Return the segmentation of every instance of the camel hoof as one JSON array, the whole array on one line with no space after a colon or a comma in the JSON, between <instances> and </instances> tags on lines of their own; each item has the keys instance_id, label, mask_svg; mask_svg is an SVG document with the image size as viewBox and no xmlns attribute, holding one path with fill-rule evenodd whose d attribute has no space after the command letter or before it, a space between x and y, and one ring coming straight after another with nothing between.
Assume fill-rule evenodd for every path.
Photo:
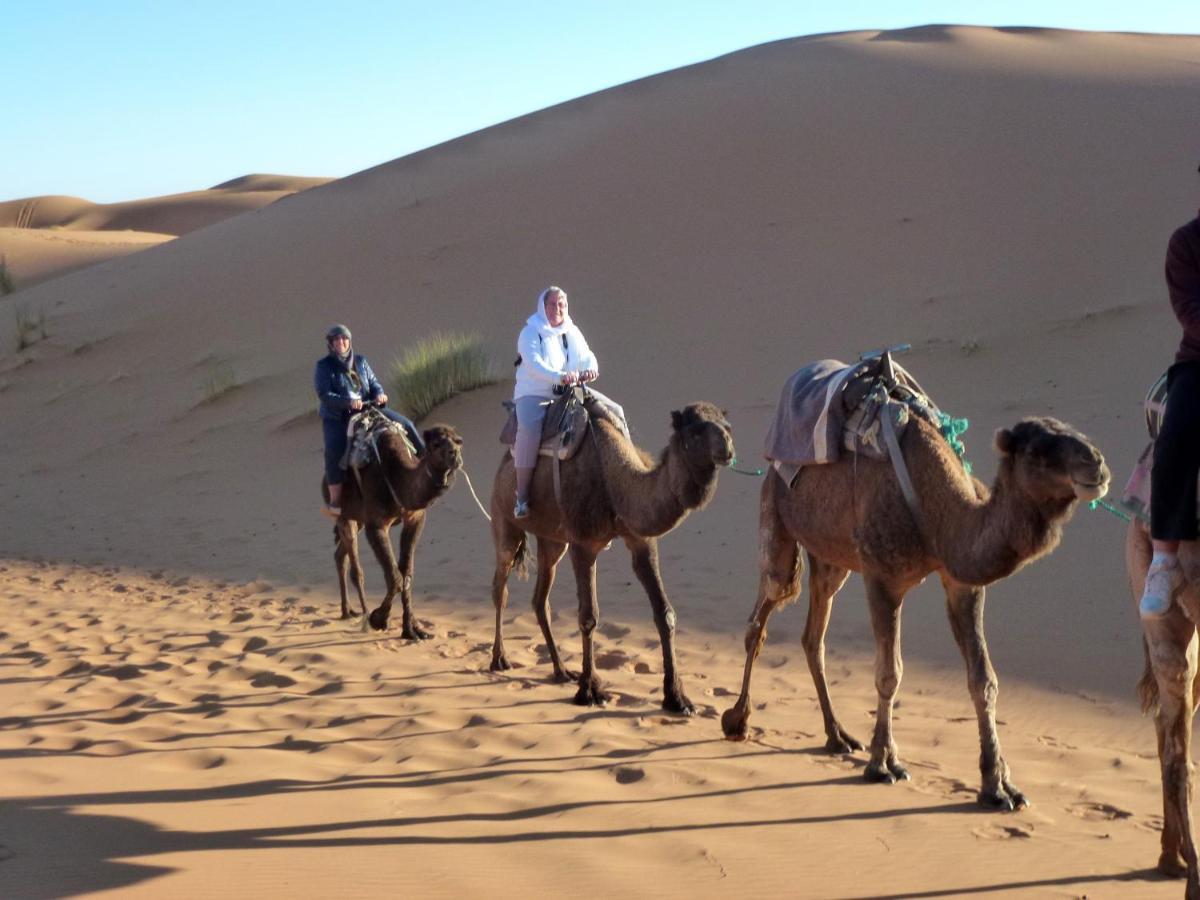
<instances>
[{"instance_id":1,"label":"camel hoof","mask_svg":"<svg viewBox=\"0 0 1200 900\"><path fill-rule=\"evenodd\" d=\"M575 683L579 682L581 676L580 673L565 668L556 670L552 676L552 681L557 684L562 684Z\"/></svg>"},{"instance_id":2,"label":"camel hoof","mask_svg":"<svg viewBox=\"0 0 1200 900\"><path fill-rule=\"evenodd\" d=\"M598 679L594 678L588 681L581 681L578 691L573 701L577 705L593 707L606 705L610 697L602 688Z\"/></svg>"},{"instance_id":3,"label":"camel hoof","mask_svg":"<svg viewBox=\"0 0 1200 900\"><path fill-rule=\"evenodd\" d=\"M1157 870L1168 877L1177 878L1187 877L1187 867L1186 863L1180 854L1176 852L1171 854L1163 853L1160 857L1159 861L1157 865Z\"/></svg>"},{"instance_id":4,"label":"camel hoof","mask_svg":"<svg viewBox=\"0 0 1200 900\"><path fill-rule=\"evenodd\" d=\"M662 706L665 711L687 717L691 717L695 715L697 711L697 707L681 692L665 695Z\"/></svg>"},{"instance_id":5,"label":"camel hoof","mask_svg":"<svg viewBox=\"0 0 1200 900\"><path fill-rule=\"evenodd\" d=\"M507 671L513 669L512 665L504 654L494 654L489 669L493 672Z\"/></svg>"},{"instance_id":6,"label":"camel hoof","mask_svg":"<svg viewBox=\"0 0 1200 900\"><path fill-rule=\"evenodd\" d=\"M899 776L893 772L890 768L883 764L872 761L866 767L863 774L864 780L869 783L894 784ZM907 772L905 772L903 777L907 777Z\"/></svg>"},{"instance_id":7,"label":"camel hoof","mask_svg":"<svg viewBox=\"0 0 1200 900\"><path fill-rule=\"evenodd\" d=\"M865 746L859 741L843 731L839 731L835 734L829 735L825 746L826 752L833 754L838 754L842 755L864 750Z\"/></svg>"},{"instance_id":8,"label":"camel hoof","mask_svg":"<svg viewBox=\"0 0 1200 900\"><path fill-rule=\"evenodd\" d=\"M389 614L381 609L376 609L371 612L368 618L369 623L372 628L378 631L383 631L387 629Z\"/></svg>"},{"instance_id":9,"label":"camel hoof","mask_svg":"<svg viewBox=\"0 0 1200 900\"><path fill-rule=\"evenodd\" d=\"M428 640L434 637L434 633L423 628L414 622L409 626L403 629L401 633L401 637L406 640L417 641Z\"/></svg>"},{"instance_id":10,"label":"camel hoof","mask_svg":"<svg viewBox=\"0 0 1200 900\"><path fill-rule=\"evenodd\" d=\"M989 809L1001 811L1013 811L1015 807L1013 799L1006 793L1002 791L994 791L990 792L982 791L978 794L977 800L978 804Z\"/></svg>"},{"instance_id":11,"label":"camel hoof","mask_svg":"<svg viewBox=\"0 0 1200 900\"><path fill-rule=\"evenodd\" d=\"M722 714L721 721L722 730L726 739L737 741L743 741L747 739L748 731L748 716L735 706L727 710Z\"/></svg>"}]
</instances>

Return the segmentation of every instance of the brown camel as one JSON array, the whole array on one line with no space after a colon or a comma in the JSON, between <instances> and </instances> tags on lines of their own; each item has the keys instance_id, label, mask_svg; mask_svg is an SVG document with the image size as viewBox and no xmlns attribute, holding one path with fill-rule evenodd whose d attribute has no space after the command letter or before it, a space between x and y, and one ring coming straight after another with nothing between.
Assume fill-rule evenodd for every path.
<instances>
[{"instance_id":1,"label":"brown camel","mask_svg":"<svg viewBox=\"0 0 1200 900\"><path fill-rule=\"evenodd\" d=\"M351 617L347 595L347 573L355 586L364 615L367 611L363 587L363 574L358 551L357 532L364 528L368 542L384 572L388 591L379 607L370 613L369 624L377 630L386 630L393 599L399 591L402 604L402 637L413 641L433 636L416 622L412 612L412 581L415 546L424 527L427 508L449 490L462 463L462 440L451 426L436 425L423 432L425 451L414 463L403 450L401 436L388 433L378 440L380 460L360 469L361 484L349 473L343 487L341 515L334 526L335 550L343 619ZM399 565L393 554L388 532L394 523L401 522ZM327 498L327 486L322 481L322 492Z\"/></svg>"},{"instance_id":2,"label":"brown camel","mask_svg":"<svg viewBox=\"0 0 1200 900\"><path fill-rule=\"evenodd\" d=\"M1192 792L1192 764L1190 753L1192 721L1200 695L1197 660L1197 624L1200 620L1200 542L1181 542L1178 553L1183 579L1168 615L1158 619L1141 619L1147 667L1137 687L1144 711L1154 708L1163 795L1164 820L1158 869L1166 874L1187 879L1186 900L1200 900L1200 878L1190 812ZM1141 596L1152 554L1149 532L1144 524L1135 521L1128 528L1126 546L1127 568L1135 602Z\"/></svg>"},{"instance_id":3,"label":"brown camel","mask_svg":"<svg viewBox=\"0 0 1200 900\"><path fill-rule=\"evenodd\" d=\"M659 569L657 538L677 526L692 510L703 508L715 492L719 468L732 462L734 450L731 428L722 409L702 401L672 413L672 435L658 462L632 444L597 403L587 403L592 417L591 433L573 458L561 464L561 509L555 495L551 459L543 457L533 474L529 517L514 520L515 478L512 456L506 452L495 478L491 502L496 565L492 588L496 619L491 671L511 669L503 646L502 619L507 600L507 578L513 567L524 564L529 533L537 538L537 579L532 602L558 683L578 680L577 705L602 705L609 699L594 669L593 633L600 619L596 589L596 557L615 538L620 537L630 550L634 572L649 598L662 645L664 672L664 709L691 716L696 708L683 691L678 674L674 642L676 617L665 591ZM551 630L549 599L557 565L568 549L575 575L583 650L583 671L577 675L564 667Z\"/></svg>"},{"instance_id":4,"label":"brown camel","mask_svg":"<svg viewBox=\"0 0 1200 900\"><path fill-rule=\"evenodd\" d=\"M1092 500L1106 493L1110 474L1100 453L1082 434L1051 418L1027 418L995 435L1001 462L992 491L970 475L934 426L914 416L900 444L920 502L924 530L918 532L890 462L850 457L833 463L803 468L791 489L774 470L767 475L760 502L760 581L757 600L746 634L747 657L740 699L721 717L724 734L733 739L745 739L750 708L749 690L753 663L765 642L767 621L774 609L798 598L803 567L799 550L803 546L808 560L810 601L803 644L822 710L828 751L843 754L864 746L845 731L833 711L824 670L824 641L833 599L852 571L863 573L876 643L877 718L864 778L887 783L908 778L892 734L892 707L902 676L900 637L901 605L907 591L935 571L945 588L951 626L967 667L968 686L976 709L981 742L982 804L1012 810L1028 803L1011 781L996 731L997 678L990 661L983 629L984 587L1053 550L1079 499Z\"/></svg>"}]
</instances>

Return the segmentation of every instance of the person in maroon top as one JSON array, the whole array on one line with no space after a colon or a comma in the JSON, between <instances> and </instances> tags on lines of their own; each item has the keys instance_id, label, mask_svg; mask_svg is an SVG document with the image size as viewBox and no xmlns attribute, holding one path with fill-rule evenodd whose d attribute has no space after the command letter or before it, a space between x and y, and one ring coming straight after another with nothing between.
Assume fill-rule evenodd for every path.
<instances>
[{"instance_id":1,"label":"person in maroon top","mask_svg":"<svg viewBox=\"0 0 1200 900\"><path fill-rule=\"evenodd\" d=\"M1169 243L1166 260L1166 279L1172 308L1183 329L1183 336L1175 362L1168 371L1168 395L1163 423L1155 445L1151 492L1151 531L1153 555L1139 609L1142 617L1153 618L1165 615L1170 610L1172 590L1179 579L1178 542L1197 539L1197 477L1200 472L1200 220L1199 216L1174 231Z\"/></svg>"}]
</instances>

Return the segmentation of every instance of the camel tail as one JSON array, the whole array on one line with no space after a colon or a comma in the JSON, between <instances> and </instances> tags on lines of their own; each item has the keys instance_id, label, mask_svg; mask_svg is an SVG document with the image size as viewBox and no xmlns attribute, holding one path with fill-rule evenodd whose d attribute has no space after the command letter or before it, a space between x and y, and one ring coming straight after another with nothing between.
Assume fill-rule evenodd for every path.
<instances>
[{"instance_id":1,"label":"camel tail","mask_svg":"<svg viewBox=\"0 0 1200 900\"><path fill-rule=\"evenodd\" d=\"M1156 709L1158 704L1158 685L1151 666L1147 642L1143 636L1143 647L1145 662L1144 671L1137 685L1137 692L1143 714Z\"/></svg>"},{"instance_id":2,"label":"camel tail","mask_svg":"<svg viewBox=\"0 0 1200 900\"><path fill-rule=\"evenodd\" d=\"M531 554L527 535L523 533L517 546L514 556L512 569L521 580L528 580L530 571Z\"/></svg>"}]
</instances>

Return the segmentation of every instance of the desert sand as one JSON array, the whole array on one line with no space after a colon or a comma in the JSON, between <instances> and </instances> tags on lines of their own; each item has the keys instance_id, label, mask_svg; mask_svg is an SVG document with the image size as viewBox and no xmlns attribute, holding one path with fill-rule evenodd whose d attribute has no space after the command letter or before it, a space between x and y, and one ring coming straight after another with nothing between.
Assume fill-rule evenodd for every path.
<instances>
[{"instance_id":1,"label":"desert sand","mask_svg":"<svg viewBox=\"0 0 1200 900\"><path fill-rule=\"evenodd\" d=\"M205 190L120 203L98 204L70 196L44 196L0 202L0 259L4 260L18 288L23 288L82 267L147 248L246 211L255 210L295 193L329 182L328 178L317 178L256 174L239 177Z\"/></svg>"},{"instance_id":2,"label":"desert sand","mask_svg":"<svg viewBox=\"0 0 1200 900\"><path fill-rule=\"evenodd\" d=\"M687 721L661 712L661 660L648 606L619 544L600 558L600 664L617 700L602 710L572 706L573 687L551 684L526 582L513 582L506 631L513 672L491 674L490 534L462 479L433 510L417 555L416 608L436 636L419 644L338 620L330 524L318 514L321 440L309 379L328 324L344 320L378 371L411 340L440 329L479 330L494 355L500 382L442 405L433 415L464 435L467 472L484 498L502 450L497 442L516 334L540 288L559 282L601 363L600 388L624 404L637 442L655 453L666 441L670 410L701 397L728 408L743 466L756 464L780 385L801 363L911 341L903 361L947 412L970 418L967 454L985 481L995 472L991 432L1032 413L1061 416L1104 450L1119 488L1147 439L1139 401L1178 343L1161 276L1169 232L1195 214L1200 37L932 26L782 40L584 97L324 185L134 253L40 282L0 301L0 592L6 612L0 630L0 878L7 896L350 896L771 895L813 897L1180 897L1183 885L1155 874L1161 811L1152 722L1135 708L1141 636L1122 566L1123 523L1080 509L1057 552L989 589L988 638L1000 682L1001 741L1030 809L1005 815L978 808L978 739L964 675L935 583L912 592L904 614L905 673L894 732L914 780L889 787L862 783L865 754L828 756L801 646L805 601L777 613L756 676L751 741L724 742L717 718L737 694L744 657L741 634L755 595L758 478L724 472L714 502L661 541L664 580L679 616L681 677L702 713ZM861 581L853 576L835 604L828 648L833 695L847 729L869 739L875 702L870 631ZM564 568L552 597L561 649L578 666L572 577ZM46 313L47 338L15 353L15 303ZM367 583L378 600L383 578L368 558Z\"/></svg>"}]
</instances>

